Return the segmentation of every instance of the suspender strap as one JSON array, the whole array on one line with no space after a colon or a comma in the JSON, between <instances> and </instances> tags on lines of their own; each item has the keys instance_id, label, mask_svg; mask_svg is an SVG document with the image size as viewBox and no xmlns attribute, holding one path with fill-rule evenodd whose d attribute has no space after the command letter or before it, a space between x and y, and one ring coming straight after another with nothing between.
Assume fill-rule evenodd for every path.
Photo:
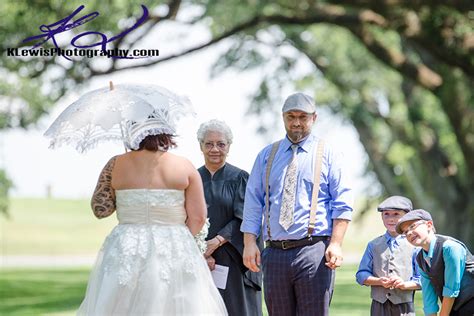
<instances>
[{"instance_id":1,"label":"suspender strap","mask_svg":"<svg viewBox=\"0 0 474 316\"><path fill-rule=\"evenodd\" d=\"M321 170L322 166L322 162L324 150L324 140L320 139L316 150L316 154L314 176L312 195L311 203L310 216L308 230L308 237L311 237L315 227L316 221L316 211L318 203L318 197L320 185ZM265 184L265 207L268 239L271 240L270 225L270 216L269 193L269 179L272 166L275 156L281 141L273 143L271 151L269 157L267 161L266 169Z\"/></svg>"},{"instance_id":2,"label":"suspender strap","mask_svg":"<svg viewBox=\"0 0 474 316\"><path fill-rule=\"evenodd\" d=\"M315 164L314 177L312 194L310 214L309 224L308 231L308 237L311 237L315 227L316 221L316 211L318 203L318 197L320 186L320 182L322 162L324 150L324 140L320 139L316 150L316 155Z\"/></svg>"},{"instance_id":3,"label":"suspender strap","mask_svg":"<svg viewBox=\"0 0 474 316\"><path fill-rule=\"evenodd\" d=\"M267 231L268 239L271 240L270 227L270 215L269 194L269 179L273 161L279 146L281 142L281 140L274 143L273 143L271 151L269 157L267 161L266 169L265 188L265 205L267 224Z\"/></svg>"}]
</instances>

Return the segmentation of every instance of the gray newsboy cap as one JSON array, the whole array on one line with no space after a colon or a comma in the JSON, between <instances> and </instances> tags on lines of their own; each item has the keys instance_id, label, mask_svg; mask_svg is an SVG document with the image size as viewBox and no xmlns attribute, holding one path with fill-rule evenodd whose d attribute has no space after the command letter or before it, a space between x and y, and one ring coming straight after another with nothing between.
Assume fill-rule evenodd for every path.
<instances>
[{"instance_id":1,"label":"gray newsboy cap","mask_svg":"<svg viewBox=\"0 0 474 316\"><path fill-rule=\"evenodd\" d=\"M401 196L390 196L390 197L386 199L381 203L378 205L377 210L380 212L387 210L401 210L407 212L409 212L413 210L413 206L411 200L405 197Z\"/></svg>"},{"instance_id":2,"label":"gray newsboy cap","mask_svg":"<svg viewBox=\"0 0 474 316\"><path fill-rule=\"evenodd\" d=\"M398 234L402 234L401 225L406 222L417 220L421 220L432 221L432 217L431 217L430 213L422 209L416 209L406 214L398 220L396 227L396 230Z\"/></svg>"},{"instance_id":3,"label":"gray newsboy cap","mask_svg":"<svg viewBox=\"0 0 474 316\"><path fill-rule=\"evenodd\" d=\"M289 96L285 101L282 110L283 113L290 111L302 111L308 113L315 113L316 109L313 98L307 95L300 92L299 92Z\"/></svg>"}]
</instances>

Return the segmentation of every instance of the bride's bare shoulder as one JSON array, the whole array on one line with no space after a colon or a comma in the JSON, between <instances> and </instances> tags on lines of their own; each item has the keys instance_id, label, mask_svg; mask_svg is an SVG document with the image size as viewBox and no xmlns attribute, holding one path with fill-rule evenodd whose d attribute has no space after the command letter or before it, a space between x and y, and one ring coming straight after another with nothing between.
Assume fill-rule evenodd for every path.
<instances>
[{"instance_id":1,"label":"bride's bare shoulder","mask_svg":"<svg viewBox=\"0 0 474 316\"><path fill-rule=\"evenodd\" d=\"M121 166L119 165L128 164L126 163L130 162L131 158L130 152L126 152L128 153L119 154L112 157L111 160L114 160L115 164Z\"/></svg>"},{"instance_id":2,"label":"bride's bare shoulder","mask_svg":"<svg viewBox=\"0 0 474 316\"><path fill-rule=\"evenodd\" d=\"M163 155L164 161L165 159L167 163L185 168L191 168L195 169L193 165L190 160L182 156L178 155L168 152L167 152Z\"/></svg>"},{"instance_id":3,"label":"bride's bare shoulder","mask_svg":"<svg viewBox=\"0 0 474 316\"><path fill-rule=\"evenodd\" d=\"M118 160L125 160L130 158L130 156L131 152L125 152L127 153L118 154L112 157L113 159Z\"/></svg>"}]
</instances>

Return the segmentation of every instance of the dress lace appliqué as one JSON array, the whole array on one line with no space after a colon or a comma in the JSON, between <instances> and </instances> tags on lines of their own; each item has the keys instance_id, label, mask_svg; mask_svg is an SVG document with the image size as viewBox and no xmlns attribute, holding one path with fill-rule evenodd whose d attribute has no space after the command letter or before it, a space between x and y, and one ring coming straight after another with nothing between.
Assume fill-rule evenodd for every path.
<instances>
[{"instance_id":1,"label":"dress lace appliqu\u00e9","mask_svg":"<svg viewBox=\"0 0 474 316\"><path fill-rule=\"evenodd\" d=\"M107 238L102 248L103 256L103 268L105 273L115 274L120 285L134 285L129 283L139 278L143 265L152 263L157 265L156 273L164 282L169 282L176 271L183 271L192 276L197 264L197 259L201 260L199 251L195 240L185 225L183 217L183 222L177 225L167 223L152 225L144 223L136 224L123 224L116 226ZM144 209L160 206L172 207L182 203L182 194L178 191L156 191L151 194L145 191L123 195L118 202L118 213L132 212L131 208L140 205ZM200 233L207 235L207 225ZM150 220L144 217L139 219L144 221ZM150 209L143 213L150 213ZM191 252L198 255L189 255Z\"/></svg>"}]
</instances>

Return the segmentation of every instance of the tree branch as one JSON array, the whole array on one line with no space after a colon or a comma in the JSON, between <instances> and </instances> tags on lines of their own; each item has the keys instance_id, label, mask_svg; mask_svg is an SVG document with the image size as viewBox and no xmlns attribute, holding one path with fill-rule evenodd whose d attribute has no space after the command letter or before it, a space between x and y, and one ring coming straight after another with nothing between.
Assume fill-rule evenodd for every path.
<instances>
[{"instance_id":1,"label":"tree branch","mask_svg":"<svg viewBox=\"0 0 474 316\"><path fill-rule=\"evenodd\" d=\"M470 1L437 1L415 0L411 1L397 0L357 0L351 1L343 0L337 1L330 2L343 5L346 9L350 7L370 9L375 11L389 21L387 28L391 28L402 36L424 47L445 63L452 66L458 67L470 77L474 79L474 67L470 52L474 47L474 34L467 32L462 39L460 35L456 35L455 27L453 23L454 16L459 16L454 20L458 23L464 23L468 28L471 22L468 16L470 11L474 10L474 2ZM441 10L435 6L443 6L443 11L447 7L456 12L449 16L442 30L434 32L429 32L429 30L436 30L440 27L437 20L432 18L431 15ZM457 38L458 43L453 46L453 38L445 39L443 33ZM422 22L420 16L424 17Z\"/></svg>"},{"instance_id":2,"label":"tree branch","mask_svg":"<svg viewBox=\"0 0 474 316\"><path fill-rule=\"evenodd\" d=\"M450 49L446 49L440 45L436 45L433 40L424 36L420 35L411 37L407 36L406 37L421 46L426 50L443 62L447 64L455 67L459 67L464 73L472 79L474 79L474 66L470 59L472 59L468 53L464 54L459 54L454 50Z\"/></svg>"},{"instance_id":3,"label":"tree branch","mask_svg":"<svg viewBox=\"0 0 474 316\"><path fill-rule=\"evenodd\" d=\"M180 53L170 55L161 59L147 63L125 67L118 69L109 68L108 70L102 71L93 70L90 75L100 75L107 74L118 71L148 67L154 65L173 59L184 56L203 49L219 42L222 40L256 25L259 23L259 17L257 16L250 20L241 24L236 26L230 30L212 39L207 42L188 49Z\"/></svg>"},{"instance_id":4,"label":"tree branch","mask_svg":"<svg viewBox=\"0 0 474 316\"><path fill-rule=\"evenodd\" d=\"M474 3L470 0L452 0L448 1L444 0L332 0L331 3L350 6L357 7L368 7L378 12L386 12L390 10L397 9L403 7L418 10L425 6L427 7L440 6L448 7L456 10L462 13L467 13L470 11L474 10Z\"/></svg>"},{"instance_id":5,"label":"tree branch","mask_svg":"<svg viewBox=\"0 0 474 316\"><path fill-rule=\"evenodd\" d=\"M263 16L257 15L250 19L242 23L235 26L226 32L213 38L207 42L188 49L176 54L173 54L151 62L129 66L117 69L112 67L106 70L92 70L90 75L103 75L118 71L147 67L184 56L211 46L219 42L236 34L247 30L264 23L275 24L304 25L318 23L327 23L347 25L358 25L366 23L381 26L387 25L385 19L381 16L369 10L363 10L355 14L345 14L341 11L336 10L333 6L318 10L320 13L305 17L297 16L272 15L268 16Z\"/></svg>"},{"instance_id":6,"label":"tree branch","mask_svg":"<svg viewBox=\"0 0 474 316\"><path fill-rule=\"evenodd\" d=\"M441 86L443 82L442 77L422 63L415 63L410 61L407 56L402 53L388 48L375 38L368 29L362 27L360 28L353 28L349 29L355 36L359 38L366 47L371 52L380 60L406 77L411 79L427 89L432 91Z\"/></svg>"}]
</instances>

